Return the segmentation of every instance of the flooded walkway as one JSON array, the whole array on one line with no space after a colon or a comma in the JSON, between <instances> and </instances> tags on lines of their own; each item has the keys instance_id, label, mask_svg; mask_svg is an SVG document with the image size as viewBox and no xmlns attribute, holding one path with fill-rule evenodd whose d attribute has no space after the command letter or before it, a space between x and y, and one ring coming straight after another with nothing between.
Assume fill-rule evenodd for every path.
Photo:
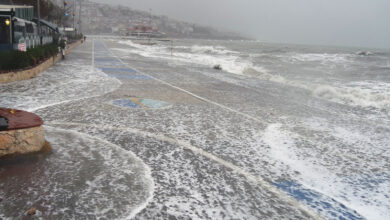
<instances>
[{"instance_id":1,"label":"flooded walkway","mask_svg":"<svg viewBox=\"0 0 390 220\"><path fill-rule=\"evenodd\" d=\"M121 44L116 40L91 39L75 50L62 62L32 80L0 85L0 105L34 112L44 119L47 140L52 144L53 154L33 157L17 163L4 163L0 165L0 219L25 219L28 208L35 207L39 212L35 217L45 219L280 219L365 219L362 214L356 211L358 207L341 200L325 188L316 188L301 179L309 178L311 172L320 183L327 174L330 178L329 184L338 181L354 193L366 195L365 188L355 184L348 185L341 175L348 175L347 181L367 179L386 182L389 178L388 173L379 171L389 165L375 163L374 159L383 149L379 145L377 151L368 152L360 158L357 152L365 149L351 148L348 144L341 149L336 148L334 140L321 141L321 132L303 125L310 122L299 118L309 112L317 118L329 113L320 108L300 105L281 90L276 93L273 86L259 80L257 86L264 86L263 90L250 86L250 78L220 77L218 71L198 75L195 67L176 65L158 59L141 57L130 52L132 47ZM318 164L310 160L310 153L321 159ZM338 154L348 155L351 159L334 158ZM389 161L389 154L382 154L382 161ZM368 168L357 169L363 160ZM378 189L378 194L388 195L382 189ZM386 208L381 207L385 214Z\"/></svg>"}]
</instances>

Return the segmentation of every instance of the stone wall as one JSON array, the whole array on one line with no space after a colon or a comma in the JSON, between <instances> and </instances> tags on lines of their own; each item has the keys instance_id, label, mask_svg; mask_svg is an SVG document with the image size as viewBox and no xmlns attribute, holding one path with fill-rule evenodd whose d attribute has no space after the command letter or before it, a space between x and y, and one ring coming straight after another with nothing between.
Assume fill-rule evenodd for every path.
<instances>
[{"instance_id":1,"label":"stone wall","mask_svg":"<svg viewBox=\"0 0 390 220\"><path fill-rule=\"evenodd\" d=\"M56 63L62 59L60 58L62 58L60 54L57 54L57 55L49 59L37 66L30 69L16 72L12 72L1 74L0 75L0 83L7 83L16 81L27 80L37 76L40 73L46 70L50 67L54 65ZM66 51L66 55L69 54L72 49L81 44L81 40L70 45Z\"/></svg>"},{"instance_id":2,"label":"stone wall","mask_svg":"<svg viewBox=\"0 0 390 220\"><path fill-rule=\"evenodd\" d=\"M9 155L29 154L41 151L45 144L44 130L42 126L38 126L40 127L35 127L26 129L22 129L6 131L0 131L0 158Z\"/></svg>"}]
</instances>

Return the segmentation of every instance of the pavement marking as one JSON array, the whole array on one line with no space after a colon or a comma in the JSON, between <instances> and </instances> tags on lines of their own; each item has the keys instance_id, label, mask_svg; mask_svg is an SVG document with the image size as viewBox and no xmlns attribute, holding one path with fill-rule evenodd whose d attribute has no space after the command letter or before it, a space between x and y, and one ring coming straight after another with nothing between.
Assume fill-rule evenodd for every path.
<instances>
[{"instance_id":1,"label":"pavement marking","mask_svg":"<svg viewBox=\"0 0 390 220\"><path fill-rule=\"evenodd\" d=\"M138 105L142 108L144 109L148 109L148 107L143 104L139 99L135 98L130 98L131 101Z\"/></svg>"},{"instance_id":2,"label":"pavement marking","mask_svg":"<svg viewBox=\"0 0 390 220\"><path fill-rule=\"evenodd\" d=\"M132 108L152 109L161 109L166 108L171 106L171 104L167 102L157 100L147 99L141 99L133 97L126 99L118 99L113 101L110 104L121 107Z\"/></svg>"},{"instance_id":3,"label":"pavement marking","mask_svg":"<svg viewBox=\"0 0 390 220\"><path fill-rule=\"evenodd\" d=\"M150 176L150 182L151 180L150 185L151 186L148 193L148 196L143 203L140 204L133 209L126 218L126 219L130 219L134 218L134 217L148 206L153 200L155 192L156 185L152 175L152 171L150 167L139 157L134 153L130 151L128 151L119 146L108 141L88 134L79 132L74 130L66 130L59 128L43 125L46 127L48 127L52 129L56 129L60 131L63 130L67 132L69 132L76 135L82 135L86 137L87 138L107 144L107 145L122 151L123 150L125 154L129 154L130 156L135 158L145 164L145 170L146 168L145 174Z\"/></svg>"},{"instance_id":4,"label":"pavement marking","mask_svg":"<svg viewBox=\"0 0 390 220\"><path fill-rule=\"evenodd\" d=\"M242 174L248 178L248 180L254 181L258 183L258 184L279 196L281 199L285 199L288 203L306 213L315 219L326 219L321 216L316 212L300 203L295 198L291 197L281 190L259 177L254 176L248 172L239 167L237 167L233 164L229 162L223 160L217 157L212 154L207 152L200 149L198 150L194 148L194 152L200 153L204 153L204 155L213 160L227 167L232 168L237 168L232 170L238 171L242 171ZM180 91L210 104L212 104L228 111L230 111L242 116L260 123L261 124L265 124L262 120L247 114L218 103L202 97L184 89L171 84L165 81L148 74L140 71L126 63L109 49L107 47L104 42L100 43L115 57L122 63L127 66L134 69L138 72L150 77L155 80L170 87ZM191 147L187 149L192 149Z\"/></svg>"},{"instance_id":5,"label":"pavement marking","mask_svg":"<svg viewBox=\"0 0 390 220\"><path fill-rule=\"evenodd\" d=\"M107 67L101 67L99 68L103 71L119 72L125 72L132 73L136 73L137 71L131 68L123 68Z\"/></svg>"},{"instance_id":6,"label":"pavement marking","mask_svg":"<svg viewBox=\"0 0 390 220\"><path fill-rule=\"evenodd\" d=\"M130 108L140 108L140 105L139 105L128 99L117 99L119 100L114 100L112 103L113 105L121 107Z\"/></svg>"},{"instance_id":7,"label":"pavement marking","mask_svg":"<svg viewBox=\"0 0 390 220\"><path fill-rule=\"evenodd\" d=\"M160 109L165 108L171 106L171 103L166 102L164 101L149 99L138 99L143 105L149 107L147 108L156 109Z\"/></svg>"},{"instance_id":8,"label":"pavement marking","mask_svg":"<svg viewBox=\"0 0 390 220\"><path fill-rule=\"evenodd\" d=\"M338 216L337 219L366 220L361 215L352 209L349 208L340 202L332 198L318 192L305 187L303 185L293 181L284 181L280 182L271 183L275 186L284 191L289 195L295 198L296 200L305 202L321 213L328 213L330 216L337 212Z\"/></svg>"},{"instance_id":9,"label":"pavement marking","mask_svg":"<svg viewBox=\"0 0 390 220\"><path fill-rule=\"evenodd\" d=\"M167 142L181 147L184 149L190 150L195 153L203 156L225 167L230 169L234 172L239 174L243 176L248 180L262 187L275 195L284 201L295 207L304 213L310 216L314 219L323 220L326 219L310 208L302 204L298 201L262 178L258 176L254 175L247 171L237 166L206 151L200 148L191 145L189 141L178 140L161 134L156 134L132 128L116 127L105 125L92 124L78 123L65 122L55 121L49 121L45 123L50 126L62 125L67 126L76 126L88 128L88 127L92 128L109 130L124 131L132 133L140 136L152 138L158 140Z\"/></svg>"}]
</instances>

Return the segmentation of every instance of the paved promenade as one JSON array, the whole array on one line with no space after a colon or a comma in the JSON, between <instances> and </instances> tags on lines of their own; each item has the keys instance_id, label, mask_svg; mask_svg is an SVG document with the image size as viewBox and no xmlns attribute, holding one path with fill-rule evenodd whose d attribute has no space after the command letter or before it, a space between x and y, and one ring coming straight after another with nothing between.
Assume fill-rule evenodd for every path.
<instances>
[{"instance_id":1,"label":"paved promenade","mask_svg":"<svg viewBox=\"0 0 390 220\"><path fill-rule=\"evenodd\" d=\"M218 71L209 69L207 74L201 74L182 66L173 66L160 60L147 59L126 52L126 47L116 41L104 39L89 39L77 48L62 62L32 81L7 85L2 96L3 103L35 112L44 119L47 139L51 142L54 152L47 158L34 158L26 163L31 167L27 170L20 165L6 163L0 169L0 214L0 218L21 216L31 207L37 207L41 216L53 219L94 219L100 217L104 219L203 219L321 219L332 211L337 216L360 219L358 214L333 200L298 183L295 176L300 174L290 167L288 146L293 142L305 148L316 149L314 137L304 137L304 131L291 135L281 127L293 118L304 117L309 112L320 116L328 113L318 108L302 105L288 91L271 86L267 81L252 82L250 78L238 76L225 77ZM284 114L292 117L279 117Z\"/></svg>"}]
</instances>

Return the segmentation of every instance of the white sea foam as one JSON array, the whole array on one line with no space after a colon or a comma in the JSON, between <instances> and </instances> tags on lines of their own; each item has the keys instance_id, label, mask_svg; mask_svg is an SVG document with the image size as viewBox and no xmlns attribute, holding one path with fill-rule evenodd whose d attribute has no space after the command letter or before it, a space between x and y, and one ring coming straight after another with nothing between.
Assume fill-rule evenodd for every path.
<instances>
[{"instance_id":1,"label":"white sea foam","mask_svg":"<svg viewBox=\"0 0 390 220\"><path fill-rule=\"evenodd\" d=\"M321 165L323 158L311 157L311 153L299 148L296 144L295 139L299 138L294 134L284 129L281 124L270 124L263 134L263 141L271 147L270 154L279 163L281 162L288 165L292 171L298 171L299 175L295 177L307 188L311 189L333 199L339 203L343 204L349 208L356 211L365 218L374 220L379 219L386 219L386 216L390 216L390 205L388 202L390 183L386 181L376 184L374 192L364 181L371 181L378 182L377 177L371 177L359 176L359 173L344 173L340 174ZM327 122L323 122L313 125L313 129L323 129ZM344 134L334 135L348 139L350 139L350 133L347 138ZM361 138L365 139L363 135L354 134L356 138ZM345 130L339 130L335 129L334 133L345 132ZM325 216L331 219L336 219L336 216ZM280 165L276 165L276 171ZM363 178L369 178L366 180Z\"/></svg>"},{"instance_id":2,"label":"white sea foam","mask_svg":"<svg viewBox=\"0 0 390 220\"><path fill-rule=\"evenodd\" d=\"M218 46L202 46L196 45L189 47L180 46L181 49L187 49L189 52L178 52L173 50L172 57L171 52L169 47L161 46L145 46L128 41L119 41L119 43L133 47L130 49L116 48L115 50L121 51L127 53L135 53L145 57L163 59L181 62L185 64L192 63L199 65L211 67L217 65L221 65L222 69L228 72L241 75L246 74L257 74L262 77L269 79L275 78L278 81L281 77L279 76L273 76L263 67L254 65L251 61L243 59L238 56L239 52L228 50L224 47Z\"/></svg>"},{"instance_id":3,"label":"white sea foam","mask_svg":"<svg viewBox=\"0 0 390 220\"><path fill-rule=\"evenodd\" d=\"M207 46L193 45L191 48L191 52L195 53L212 54L218 54L222 55L231 54L239 54L239 52L235 51L229 50L225 47L221 46Z\"/></svg>"},{"instance_id":4,"label":"white sea foam","mask_svg":"<svg viewBox=\"0 0 390 220\"><path fill-rule=\"evenodd\" d=\"M60 218L73 219L80 219L93 216L98 219L110 217L110 219L129 219L146 207L153 197L154 189L154 184L150 168L139 158L131 152L104 140L77 132L45 126L46 137L53 147L53 153L43 160L34 161L31 166L35 167L33 171L24 176L12 172L9 179L3 177L4 183L0 182L0 193L8 193L12 190L17 192L19 196L13 197L8 196L8 201L0 206L0 212L15 219L22 215L18 209L33 206L40 208L43 219L56 219ZM21 170L29 170L27 166ZM12 166L7 169L16 169Z\"/></svg>"},{"instance_id":5,"label":"white sea foam","mask_svg":"<svg viewBox=\"0 0 390 220\"><path fill-rule=\"evenodd\" d=\"M313 91L313 95L317 97L332 101L337 103L363 107L373 107L381 109L388 109L390 106L390 84L386 83L369 81L370 82L360 82L352 84L343 85L338 87L327 85L319 85L314 87Z\"/></svg>"},{"instance_id":6,"label":"white sea foam","mask_svg":"<svg viewBox=\"0 0 390 220\"><path fill-rule=\"evenodd\" d=\"M108 77L105 73L97 69L91 69L91 65L85 65L82 60L76 61L78 60L65 63L59 63L41 74L37 77L29 80L11 83L0 86L0 106L4 107L15 108L30 111L34 111L41 108L71 101L103 95L116 89L121 85L120 81L116 79Z\"/></svg>"},{"instance_id":7,"label":"white sea foam","mask_svg":"<svg viewBox=\"0 0 390 220\"><path fill-rule=\"evenodd\" d=\"M323 64L343 64L347 63L352 62L351 59L353 55L349 54L338 54L318 53L299 53L291 55L285 56L284 55L285 60L292 62L319 62Z\"/></svg>"},{"instance_id":8,"label":"white sea foam","mask_svg":"<svg viewBox=\"0 0 390 220\"><path fill-rule=\"evenodd\" d=\"M283 84L307 90L312 92L313 96L330 101L342 104L367 108L372 107L382 109L388 109L390 106L390 85L382 82L365 82L351 83L344 85L320 84L312 82L292 80L277 74L272 73L264 67L256 65L248 59L244 59L240 57L238 52L229 50L224 47L218 46L201 46L197 45L189 46L176 46L182 50L188 50L188 52L179 52L173 51L172 57L169 47L162 46L158 45L154 46L146 46L134 43L131 41L119 41L119 43L132 47L128 49L118 48L114 49L126 53L135 53L145 57L169 60L179 65L194 64L211 67L215 65L221 65L222 69L230 73L250 76L265 80ZM354 54L317 54L312 53L306 54L283 55L284 58L292 62L320 62L325 65L345 64L351 62Z\"/></svg>"}]
</instances>

